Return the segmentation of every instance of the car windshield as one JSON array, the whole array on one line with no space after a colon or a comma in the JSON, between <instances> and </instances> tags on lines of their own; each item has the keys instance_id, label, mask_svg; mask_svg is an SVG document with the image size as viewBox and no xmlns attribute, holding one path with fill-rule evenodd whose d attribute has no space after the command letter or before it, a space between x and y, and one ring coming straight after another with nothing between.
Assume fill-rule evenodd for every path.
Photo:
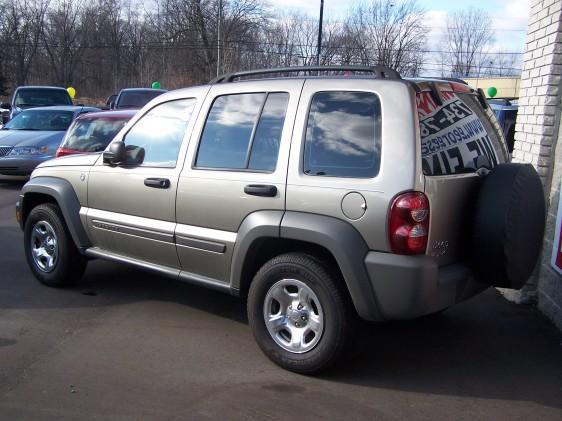
<instances>
[{"instance_id":1,"label":"car windshield","mask_svg":"<svg viewBox=\"0 0 562 421\"><path fill-rule=\"evenodd\" d=\"M73 111L49 110L42 110L30 109L19 114L7 123L2 129L17 130L30 130L53 131L64 131L68 129L73 119Z\"/></svg>"},{"instance_id":2,"label":"car windshield","mask_svg":"<svg viewBox=\"0 0 562 421\"><path fill-rule=\"evenodd\" d=\"M65 90L45 89L18 89L14 102L15 106L19 107L34 106L70 105L72 105L72 101L69 95Z\"/></svg>"},{"instance_id":3,"label":"car windshield","mask_svg":"<svg viewBox=\"0 0 562 421\"><path fill-rule=\"evenodd\" d=\"M116 107L117 109L134 108L141 108L145 105L151 100L163 93L162 91L152 90L145 91L127 91L123 92L119 95L118 100Z\"/></svg>"},{"instance_id":4,"label":"car windshield","mask_svg":"<svg viewBox=\"0 0 562 421\"><path fill-rule=\"evenodd\" d=\"M68 133L62 147L68 149L84 152L96 152L103 151L113 138L129 120L129 116L125 118L104 118L77 120Z\"/></svg>"}]
</instances>

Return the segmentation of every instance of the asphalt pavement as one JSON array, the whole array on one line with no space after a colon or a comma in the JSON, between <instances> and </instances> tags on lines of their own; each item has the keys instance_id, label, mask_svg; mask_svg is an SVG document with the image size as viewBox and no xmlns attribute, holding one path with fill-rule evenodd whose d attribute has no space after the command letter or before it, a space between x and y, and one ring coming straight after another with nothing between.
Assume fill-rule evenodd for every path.
<instances>
[{"instance_id":1,"label":"asphalt pavement","mask_svg":"<svg viewBox=\"0 0 562 421\"><path fill-rule=\"evenodd\" d=\"M533 307L511 304L492 289L437 316L407 322L361 325L354 350L342 365L318 377L296 375L276 367L261 353L251 334L240 299L112 263L91 261L81 284L70 289L54 289L40 285L29 272L24 258L22 236L13 214L22 181L0 181L0 420L298 420L485 420L562 420L562 337L559 331Z\"/></svg>"}]
</instances>

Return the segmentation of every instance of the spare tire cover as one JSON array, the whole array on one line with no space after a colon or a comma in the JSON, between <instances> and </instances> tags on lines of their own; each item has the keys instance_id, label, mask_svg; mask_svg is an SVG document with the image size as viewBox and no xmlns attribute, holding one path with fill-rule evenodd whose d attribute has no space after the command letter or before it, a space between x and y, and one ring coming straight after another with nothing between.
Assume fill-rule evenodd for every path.
<instances>
[{"instance_id":1,"label":"spare tire cover","mask_svg":"<svg viewBox=\"0 0 562 421\"><path fill-rule=\"evenodd\" d=\"M473 269L480 281L499 287L519 289L526 283L535 268L541 249L545 225L545 200L541 180L532 165L508 163L496 166L485 178L477 199L473 229L472 254Z\"/></svg>"}]
</instances>

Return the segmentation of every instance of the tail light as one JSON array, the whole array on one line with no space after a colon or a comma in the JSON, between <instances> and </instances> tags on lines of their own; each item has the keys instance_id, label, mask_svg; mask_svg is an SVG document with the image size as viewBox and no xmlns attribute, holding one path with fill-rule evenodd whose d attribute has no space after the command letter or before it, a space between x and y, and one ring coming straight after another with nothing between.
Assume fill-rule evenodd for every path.
<instances>
[{"instance_id":1,"label":"tail light","mask_svg":"<svg viewBox=\"0 0 562 421\"><path fill-rule=\"evenodd\" d=\"M422 192L409 192L400 195L394 199L391 209L389 220L389 237L391 249L393 253L408 255L419 254L425 253L427 246L429 227L430 212L428 199Z\"/></svg>"},{"instance_id":2,"label":"tail light","mask_svg":"<svg viewBox=\"0 0 562 421\"><path fill-rule=\"evenodd\" d=\"M59 147L56 152L56 157L60 157L73 154L82 153L82 152L72 149L65 148L61 147Z\"/></svg>"}]
</instances>

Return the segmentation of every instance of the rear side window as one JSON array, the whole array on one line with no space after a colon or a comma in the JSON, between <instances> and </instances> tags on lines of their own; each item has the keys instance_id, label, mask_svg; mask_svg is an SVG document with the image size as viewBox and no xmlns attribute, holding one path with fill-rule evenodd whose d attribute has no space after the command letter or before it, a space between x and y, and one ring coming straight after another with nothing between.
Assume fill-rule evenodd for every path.
<instances>
[{"instance_id":1,"label":"rear side window","mask_svg":"<svg viewBox=\"0 0 562 421\"><path fill-rule=\"evenodd\" d=\"M309 175L324 176L365 178L374 177L378 174L380 165L381 123L381 112L380 101L377 95L367 92L330 91L316 93L313 97L308 118L305 142L304 157L304 172Z\"/></svg>"},{"instance_id":2,"label":"rear side window","mask_svg":"<svg viewBox=\"0 0 562 421\"><path fill-rule=\"evenodd\" d=\"M280 141L289 97L288 93L248 93L246 94L226 95L216 98L211 108L203 131L195 164L196 168L230 169L262 171L271 172L275 170L278 154Z\"/></svg>"},{"instance_id":3,"label":"rear side window","mask_svg":"<svg viewBox=\"0 0 562 421\"><path fill-rule=\"evenodd\" d=\"M420 126L422 161L424 175L449 175L477 171L477 161L483 156L492 168L504 160L503 156L502 141L493 125L492 116L487 114L474 94L449 92L445 91L440 92L443 102L442 106L436 103L429 92L425 91L417 94L417 106Z\"/></svg>"}]
</instances>

